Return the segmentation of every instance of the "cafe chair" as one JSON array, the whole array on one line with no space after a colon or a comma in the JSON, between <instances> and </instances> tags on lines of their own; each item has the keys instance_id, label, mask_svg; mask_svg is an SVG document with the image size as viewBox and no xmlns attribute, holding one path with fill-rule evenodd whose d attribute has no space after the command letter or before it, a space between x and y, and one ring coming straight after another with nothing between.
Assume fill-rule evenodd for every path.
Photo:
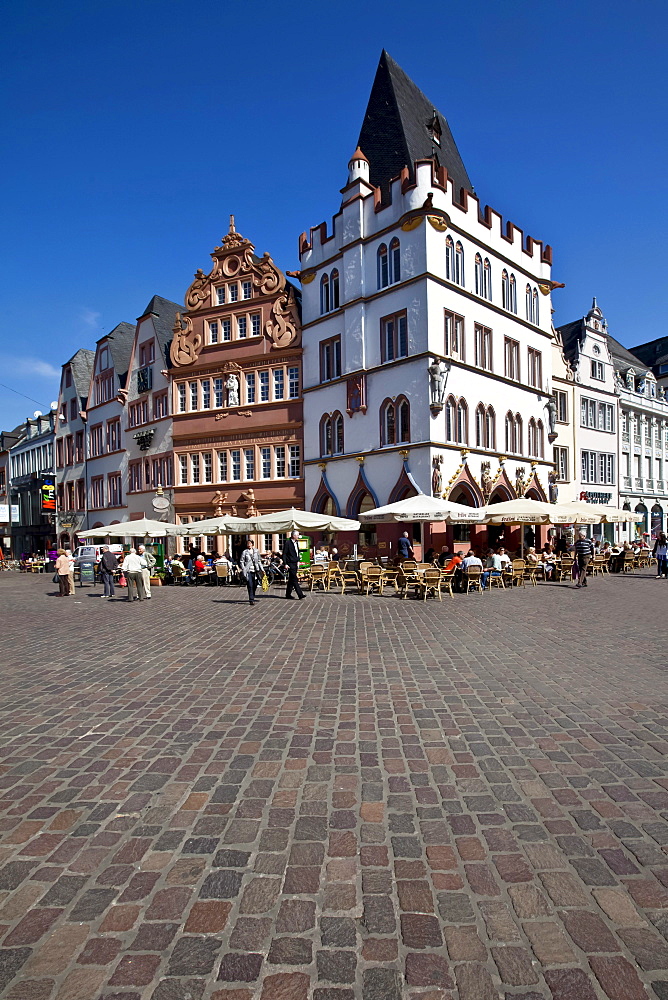
<instances>
[{"instance_id":1,"label":"cafe chair","mask_svg":"<svg viewBox=\"0 0 668 1000\"><path fill-rule=\"evenodd\" d=\"M482 586L482 568L475 566L471 566L465 574L466 586L466 593L468 594L471 589L477 589L480 594L484 593Z\"/></svg>"},{"instance_id":2,"label":"cafe chair","mask_svg":"<svg viewBox=\"0 0 668 1000\"><path fill-rule=\"evenodd\" d=\"M313 591L315 586L320 586L324 592L327 588L327 567L321 564L316 564L311 566L310 576L308 582L308 590Z\"/></svg>"},{"instance_id":3,"label":"cafe chair","mask_svg":"<svg viewBox=\"0 0 668 1000\"><path fill-rule=\"evenodd\" d=\"M382 567L373 565L368 567L363 577L365 592L367 596L375 589L382 597L384 582L384 575Z\"/></svg>"},{"instance_id":4,"label":"cafe chair","mask_svg":"<svg viewBox=\"0 0 668 1000\"><path fill-rule=\"evenodd\" d=\"M215 564L216 578L216 582L217 586L229 584L229 566L225 564Z\"/></svg>"},{"instance_id":5,"label":"cafe chair","mask_svg":"<svg viewBox=\"0 0 668 1000\"><path fill-rule=\"evenodd\" d=\"M432 567L425 570L420 583L420 593L425 602L430 594L435 598L442 602L441 588L442 584L442 576L440 570Z\"/></svg>"},{"instance_id":6,"label":"cafe chair","mask_svg":"<svg viewBox=\"0 0 668 1000\"><path fill-rule=\"evenodd\" d=\"M454 594L453 589L456 571L453 569L449 571L441 570L441 587L446 589L452 598L454 599Z\"/></svg>"},{"instance_id":7,"label":"cafe chair","mask_svg":"<svg viewBox=\"0 0 668 1000\"><path fill-rule=\"evenodd\" d=\"M526 564L524 559L514 559L512 562L511 586L525 586L525 576Z\"/></svg>"}]
</instances>

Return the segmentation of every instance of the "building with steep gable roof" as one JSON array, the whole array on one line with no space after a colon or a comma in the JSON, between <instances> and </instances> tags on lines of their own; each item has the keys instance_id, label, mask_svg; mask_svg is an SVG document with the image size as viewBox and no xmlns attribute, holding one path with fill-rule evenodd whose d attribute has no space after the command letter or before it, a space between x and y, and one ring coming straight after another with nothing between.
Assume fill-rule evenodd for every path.
<instances>
[{"instance_id":1,"label":"building with steep gable roof","mask_svg":"<svg viewBox=\"0 0 668 1000\"><path fill-rule=\"evenodd\" d=\"M57 505L58 543L60 547L73 549L76 545L75 532L87 528L88 491L87 442L87 404L95 358L95 352L82 348L62 366L55 433L55 460L57 484Z\"/></svg>"}]
</instances>

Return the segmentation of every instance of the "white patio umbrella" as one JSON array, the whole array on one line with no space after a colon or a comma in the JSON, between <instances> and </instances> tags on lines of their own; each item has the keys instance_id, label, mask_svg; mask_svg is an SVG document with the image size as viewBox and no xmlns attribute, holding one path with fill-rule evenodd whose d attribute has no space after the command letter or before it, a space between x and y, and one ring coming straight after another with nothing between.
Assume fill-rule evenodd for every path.
<instances>
[{"instance_id":1,"label":"white patio umbrella","mask_svg":"<svg viewBox=\"0 0 668 1000\"><path fill-rule=\"evenodd\" d=\"M321 530L333 532L358 531L361 523L357 520L345 518L291 508L281 511L252 517L245 520L246 526L244 530L249 533L281 533L294 530L311 531Z\"/></svg>"},{"instance_id":2,"label":"white patio umbrella","mask_svg":"<svg viewBox=\"0 0 668 1000\"><path fill-rule=\"evenodd\" d=\"M591 511L574 511L568 508L572 505L556 505L523 497L514 500L488 505L482 509L483 523L492 524L562 524L585 523L593 524L601 522L601 514Z\"/></svg>"},{"instance_id":3,"label":"white patio umbrella","mask_svg":"<svg viewBox=\"0 0 668 1000\"><path fill-rule=\"evenodd\" d=\"M482 521L481 508L474 508L430 496L426 494L419 494L400 501L379 507L360 514L359 518L362 523L412 522L419 521L457 523L474 523Z\"/></svg>"},{"instance_id":4,"label":"white patio umbrella","mask_svg":"<svg viewBox=\"0 0 668 1000\"><path fill-rule=\"evenodd\" d=\"M143 518L76 532L77 536L85 538L124 537L160 537L168 535L175 535L179 533L180 526L170 522L165 522Z\"/></svg>"},{"instance_id":5,"label":"white patio umbrella","mask_svg":"<svg viewBox=\"0 0 668 1000\"><path fill-rule=\"evenodd\" d=\"M604 504L589 504L583 501L575 501L560 506L570 509L571 507L576 509L577 513L574 520L578 523L584 523L579 520L579 514L585 515L590 512L598 514L601 518L601 522L612 523L626 523L639 521L644 519L644 514L608 506Z\"/></svg>"},{"instance_id":6,"label":"white patio umbrella","mask_svg":"<svg viewBox=\"0 0 668 1000\"><path fill-rule=\"evenodd\" d=\"M249 533L248 519L226 516L221 516L192 522L179 526L178 534L182 536L217 535Z\"/></svg>"}]
</instances>

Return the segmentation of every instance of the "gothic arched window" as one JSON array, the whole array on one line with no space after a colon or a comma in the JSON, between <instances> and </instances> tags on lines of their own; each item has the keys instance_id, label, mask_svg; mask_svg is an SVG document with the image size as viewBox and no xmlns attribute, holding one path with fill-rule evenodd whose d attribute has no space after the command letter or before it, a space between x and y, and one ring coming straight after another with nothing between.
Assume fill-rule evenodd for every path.
<instances>
[{"instance_id":1,"label":"gothic arched window","mask_svg":"<svg viewBox=\"0 0 668 1000\"><path fill-rule=\"evenodd\" d=\"M389 283L389 266L387 246L382 243L377 252L377 285L379 289L386 287Z\"/></svg>"},{"instance_id":2,"label":"gothic arched window","mask_svg":"<svg viewBox=\"0 0 668 1000\"><path fill-rule=\"evenodd\" d=\"M329 276L325 273L322 277L320 287L320 311L322 315L330 311L330 293Z\"/></svg>"},{"instance_id":3,"label":"gothic arched window","mask_svg":"<svg viewBox=\"0 0 668 1000\"><path fill-rule=\"evenodd\" d=\"M390 244L390 262L389 260L390 270L389 281L391 284L401 281L401 275L400 248L400 243L397 238L393 238Z\"/></svg>"},{"instance_id":4,"label":"gothic arched window","mask_svg":"<svg viewBox=\"0 0 668 1000\"><path fill-rule=\"evenodd\" d=\"M455 281L455 268L454 247L454 243L451 236L447 236L445 241L446 251L446 280Z\"/></svg>"}]
</instances>

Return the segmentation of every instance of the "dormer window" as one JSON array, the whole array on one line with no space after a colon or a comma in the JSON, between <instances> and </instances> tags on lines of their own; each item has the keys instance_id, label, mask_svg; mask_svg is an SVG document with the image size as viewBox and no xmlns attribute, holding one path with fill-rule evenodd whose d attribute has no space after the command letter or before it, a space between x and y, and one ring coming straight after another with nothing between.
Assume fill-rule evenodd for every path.
<instances>
[{"instance_id":1,"label":"dormer window","mask_svg":"<svg viewBox=\"0 0 668 1000\"><path fill-rule=\"evenodd\" d=\"M103 371L109 368L109 353L107 347L103 347L100 351L100 370Z\"/></svg>"},{"instance_id":2,"label":"dormer window","mask_svg":"<svg viewBox=\"0 0 668 1000\"><path fill-rule=\"evenodd\" d=\"M432 117L427 124L427 129L431 137L433 142L440 146L441 141L442 129L438 115L435 109L433 111Z\"/></svg>"}]
</instances>

